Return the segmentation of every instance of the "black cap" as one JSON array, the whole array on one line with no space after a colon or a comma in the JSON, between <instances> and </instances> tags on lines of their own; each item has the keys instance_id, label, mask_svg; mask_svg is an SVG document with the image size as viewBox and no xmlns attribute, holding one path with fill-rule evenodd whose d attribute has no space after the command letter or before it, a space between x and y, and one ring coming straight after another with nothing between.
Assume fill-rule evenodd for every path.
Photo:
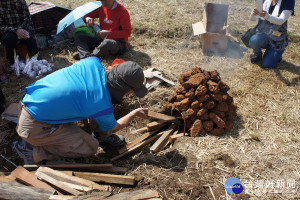
<instances>
[{"instance_id":1,"label":"black cap","mask_svg":"<svg viewBox=\"0 0 300 200\"><path fill-rule=\"evenodd\" d=\"M106 73L107 82L107 86L111 95L113 99L116 103L121 103L124 94L131 90L133 90L136 95L140 98L144 97L147 93L148 91L144 84L145 77L142 68L136 63L131 61L127 61L117 66Z\"/></svg>"}]
</instances>

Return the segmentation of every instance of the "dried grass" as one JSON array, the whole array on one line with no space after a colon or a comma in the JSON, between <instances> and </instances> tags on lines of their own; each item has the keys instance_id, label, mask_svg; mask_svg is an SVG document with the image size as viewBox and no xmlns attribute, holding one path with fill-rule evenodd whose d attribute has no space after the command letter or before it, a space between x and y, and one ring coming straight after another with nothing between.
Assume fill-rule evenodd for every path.
<instances>
[{"instance_id":1,"label":"dried grass","mask_svg":"<svg viewBox=\"0 0 300 200\"><path fill-rule=\"evenodd\" d=\"M147 148L133 156L134 160L122 160L115 163L130 168L130 174L144 176L143 184L137 187L157 189L165 199L199 199L203 198L212 199L236 199L227 194L224 189L224 183L226 179L232 176L240 178L242 182L246 180L256 181L261 180L295 180L297 185L297 194L272 194L244 196L253 199L291 199L299 193L300 173L300 144L300 112L300 58L298 54L300 50L299 43L291 43L284 54L283 60L275 70L263 70L257 65L249 64L250 51L236 43L232 42L232 47L226 55L204 56L199 45L199 41L197 37L192 36L191 24L201 20L204 2L188 0L186 1L168 0L153 1L121 0L120 2L128 8L132 20L133 32L130 42L130 49L121 58L138 62L143 68L154 67L163 72L165 77L177 82L181 72L188 70L195 66L208 70L218 70L224 82L230 86L230 92L238 106L238 115L233 129L224 136L220 137L204 134L197 138L180 138L172 148L162 151L156 156L147 153ZM230 4L228 20L231 28L239 35L255 24L247 19L252 7L252 1L246 0L235 1L231 0L208 1L209 2ZM164 84L149 93L144 99L139 100L134 97L127 98L123 105L127 109L144 106L159 112L174 89ZM13 86L3 89L9 101L13 102L23 94L19 91L26 85ZM74 62L67 51L55 56L56 67L60 68ZM289 22L289 30L294 33L300 33L300 18L294 16ZM70 1L52 0L53 3L73 8L89 1ZM123 132L131 138L135 137L128 134L129 130L142 127L145 122L136 120ZM111 63L112 58L102 61L106 67ZM296 14L300 7L300 2L296 0ZM180 161L171 160L172 156Z\"/></svg>"}]
</instances>

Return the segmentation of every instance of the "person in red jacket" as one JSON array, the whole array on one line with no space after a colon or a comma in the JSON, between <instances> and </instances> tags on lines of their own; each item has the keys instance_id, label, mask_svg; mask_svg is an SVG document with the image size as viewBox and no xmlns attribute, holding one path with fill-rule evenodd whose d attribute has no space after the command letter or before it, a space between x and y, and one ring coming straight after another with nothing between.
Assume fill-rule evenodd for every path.
<instances>
[{"instance_id":1,"label":"person in red jacket","mask_svg":"<svg viewBox=\"0 0 300 200\"><path fill-rule=\"evenodd\" d=\"M131 34L131 25L129 13L123 5L114 0L101 0L102 4L101 7L86 15L84 18L85 23L90 26L95 26L94 19L99 18L100 30L96 30L96 36L90 36L82 34L77 34L75 37L75 45L77 46L78 52L72 56L77 60L91 56L95 56L103 58L109 55L118 55L124 53L128 46L128 39Z\"/></svg>"}]
</instances>

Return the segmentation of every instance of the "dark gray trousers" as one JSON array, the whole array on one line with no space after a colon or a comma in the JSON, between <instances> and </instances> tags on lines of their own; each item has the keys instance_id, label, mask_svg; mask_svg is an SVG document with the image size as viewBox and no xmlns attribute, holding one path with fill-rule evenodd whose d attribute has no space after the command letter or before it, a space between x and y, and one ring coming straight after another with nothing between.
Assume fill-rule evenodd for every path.
<instances>
[{"instance_id":1,"label":"dark gray trousers","mask_svg":"<svg viewBox=\"0 0 300 200\"><path fill-rule=\"evenodd\" d=\"M123 54L124 53L126 49L126 45L124 40L117 40L119 41L108 39L104 39L104 40L97 36L95 37L82 34L80 34L75 36L75 44L78 50L80 58L81 59L92 56L96 56L100 58L104 58L110 55L116 56L115 55Z\"/></svg>"}]
</instances>

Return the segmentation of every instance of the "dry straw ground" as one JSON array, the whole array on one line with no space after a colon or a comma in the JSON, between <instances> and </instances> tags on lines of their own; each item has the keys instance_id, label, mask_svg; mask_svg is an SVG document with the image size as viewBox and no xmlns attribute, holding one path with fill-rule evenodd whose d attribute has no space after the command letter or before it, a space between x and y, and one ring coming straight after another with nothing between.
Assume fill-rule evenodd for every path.
<instances>
[{"instance_id":1,"label":"dry straw ground","mask_svg":"<svg viewBox=\"0 0 300 200\"><path fill-rule=\"evenodd\" d=\"M170 0L150 0L146 1L136 0L119 0L122 4L126 6L131 16L133 30L129 49L121 58L138 62L145 69L153 66L163 72L164 76L178 83L179 74L196 66L209 70L219 70L222 80L230 86L230 92L238 106L238 116L233 129L222 137L217 137L203 133L199 138L179 138L174 146L155 155L150 154L148 146L139 152L115 162L115 165L129 168L129 174L139 176L141 180L134 188L123 188L119 186L114 186L114 192L143 188L158 189L163 199L295 199L300 198L300 104L300 58L298 54L300 47L300 36L299 15L300 2L296 1L296 15L289 20L290 44L284 54L283 60L275 70L263 70L258 65L249 63L249 56L251 52L242 45L231 40L227 54L208 56L203 55L199 45L199 38L193 36L191 24L201 20L204 2L199 0L188 0L184 1ZM228 23L237 37L255 24L247 19L254 3L250 0L210 0L206 2L229 4L229 10ZM140 100L133 96L126 99L124 103L116 111L116 116L122 116L128 111L136 107L144 106L156 111L161 111L164 104L173 91L172 87L163 84L148 94L145 98ZM10 142L17 138L13 124L2 121L0 129L0 153L17 163L22 163L12 153L10 149ZM22 96L24 87L34 80L23 78L17 78L11 74L9 84L1 85L9 103L18 101ZM239 178L244 186L249 189L249 183L253 184L252 194L231 195L225 192L224 185L225 180L233 176ZM74 62L68 53L76 50L71 46L66 46L57 54L53 55L56 69L68 66ZM129 141L138 136L129 133L133 130L141 128L147 121L135 120L122 132ZM101 153L96 157L89 158L81 161L97 163L107 161L113 153ZM74 8L87 2L74 0L65 1L55 0L51 2L71 8ZM1 171L8 171L13 168L10 164L0 159ZM50 61L51 50L46 50L41 53ZM113 58L103 60L103 65L107 66L112 62ZM265 185L273 181L274 185ZM278 191L273 189L284 189Z\"/></svg>"}]
</instances>

